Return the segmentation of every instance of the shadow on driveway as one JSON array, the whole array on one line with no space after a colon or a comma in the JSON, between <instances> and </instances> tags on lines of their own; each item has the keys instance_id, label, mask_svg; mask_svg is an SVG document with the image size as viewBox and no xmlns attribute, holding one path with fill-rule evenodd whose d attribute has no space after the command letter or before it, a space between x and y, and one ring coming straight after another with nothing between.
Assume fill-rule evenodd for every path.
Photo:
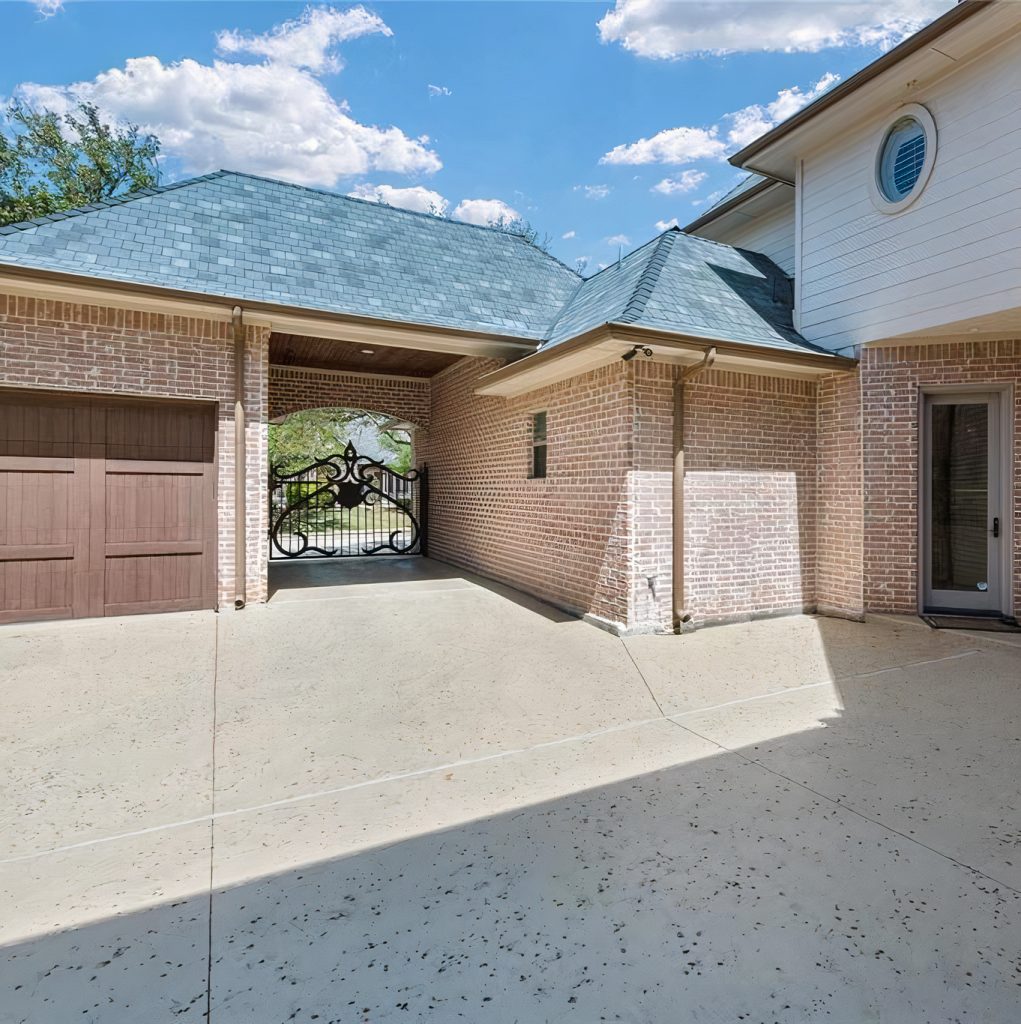
<instances>
[{"instance_id":1,"label":"shadow on driveway","mask_svg":"<svg viewBox=\"0 0 1021 1024\"><path fill-rule=\"evenodd\" d=\"M17 918L9 929L0 1021L1006 1021L1014 1018L1021 950L1018 648L931 632L916 624L793 618L624 642L577 622L558 622L459 579L380 583L380 600L274 601L267 609L217 622L215 810L177 821L133 815L145 828L128 835L132 802L173 788L175 745L149 766L118 748L117 762L82 758L77 778L44 790L24 813L51 813L53 834L82 845L51 854L39 849L1 868ZM133 651L149 698L186 635L205 636L206 618L168 642L157 663L146 660L130 625L88 671L117 693L110 652ZM163 730L186 737L201 721L166 708ZM101 778L137 773L106 799L92 790ZM382 641L403 622L404 661ZM102 722L102 689L82 687ZM40 739L74 741L52 723ZM104 835L97 816L124 812Z\"/></svg>"}]
</instances>

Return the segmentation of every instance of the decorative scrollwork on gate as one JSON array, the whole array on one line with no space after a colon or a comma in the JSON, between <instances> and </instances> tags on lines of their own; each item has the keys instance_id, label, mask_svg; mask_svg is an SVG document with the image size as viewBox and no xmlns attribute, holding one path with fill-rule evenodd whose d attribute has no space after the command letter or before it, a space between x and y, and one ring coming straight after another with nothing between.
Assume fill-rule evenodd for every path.
<instances>
[{"instance_id":1,"label":"decorative scrollwork on gate","mask_svg":"<svg viewBox=\"0 0 1021 1024\"><path fill-rule=\"evenodd\" d=\"M270 472L270 558L335 557L366 555L425 553L427 469L412 470L402 475L379 461L359 454L350 441L342 453L333 455L286 474L274 466Z\"/></svg>"}]
</instances>

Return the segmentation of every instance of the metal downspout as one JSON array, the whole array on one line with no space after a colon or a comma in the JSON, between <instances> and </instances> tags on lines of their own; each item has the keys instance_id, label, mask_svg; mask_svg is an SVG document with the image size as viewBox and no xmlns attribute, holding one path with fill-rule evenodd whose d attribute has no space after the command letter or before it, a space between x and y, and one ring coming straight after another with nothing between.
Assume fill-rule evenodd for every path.
<instances>
[{"instance_id":1,"label":"metal downspout","mask_svg":"<svg viewBox=\"0 0 1021 1024\"><path fill-rule=\"evenodd\" d=\"M673 444L674 454L672 479L673 489L672 516L672 570L673 624L674 632L681 632L682 625L690 620L691 614L685 609L684 562L684 392L686 382L712 366L716 356L716 347L711 347L705 351L703 359L698 363L683 369L674 383L673 402Z\"/></svg>"},{"instance_id":2,"label":"metal downspout","mask_svg":"<svg viewBox=\"0 0 1021 1024\"><path fill-rule=\"evenodd\" d=\"M243 312L241 306L235 306L232 312L235 372L234 442L235 554L235 609L240 610L246 605L247 553L246 548L246 420L244 396L245 392L245 329L243 323Z\"/></svg>"}]
</instances>

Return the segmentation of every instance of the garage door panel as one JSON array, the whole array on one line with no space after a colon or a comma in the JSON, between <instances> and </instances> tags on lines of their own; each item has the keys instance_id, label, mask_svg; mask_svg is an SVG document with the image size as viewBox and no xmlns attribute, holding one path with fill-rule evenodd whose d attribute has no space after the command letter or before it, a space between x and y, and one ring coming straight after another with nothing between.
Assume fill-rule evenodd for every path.
<instances>
[{"instance_id":1,"label":"garage door panel","mask_svg":"<svg viewBox=\"0 0 1021 1024\"><path fill-rule=\"evenodd\" d=\"M73 559L69 557L58 558L8 559L0 561L0 623L30 619L68 618L74 615L74 586Z\"/></svg>"},{"instance_id":2,"label":"garage door panel","mask_svg":"<svg viewBox=\"0 0 1021 1024\"><path fill-rule=\"evenodd\" d=\"M41 460L23 460L35 464L36 468L30 472L11 467L15 460L0 459L0 535L5 546L25 546L69 543L71 539L72 497L74 466L73 460L61 460L58 468L52 469Z\"/></svg>"},{"instance_id":3,"label":"garage door panel","mask_svg":"<svg viewBox=\"0 0 1021 1024\"><path fill-rule=\"evenodd\" d=\"M76 470L79 464L73 457L75 439L73 409L39 409L22 400L0 404L0 622L20 620L70 617L85 610L81 602L76 600L76 572L82 570L84 550L77 505Z\"/></svg>"},{"instance_id":4,"label":"garage door panel","mask_svg":"<svg viewBox=\"0 0 1021 1024\"><path fill-rule=\"evenodd\" d=\"M0 454L12 457L43 458L70 458L74 456L75 430L75 409L55 404L38 405L30 400L20 399L0 404Z\"/></svg>"},{"instance_id":5,"label":"garage door panel","mask_svg":"<svg viewBox=\"0 0 1021 1024\"><path fill-rule=\"evenodd\" d=\"M106 423L106 457L111 460L154 461L172 461L212 463L214 454L210 409L204 408L188 408L168 406L150 406L146 407L126 407L109 410Z\"/></svg>"},{"instance_id":6,"label":"garage door panel","mask_svg":"<svg viewBox=\"0 0 1021 1024\"><path fill-rule=\"evenodd\" d=\"M215 603L214 411L211 406L131 405L113 400L89 400L81 396L0 394L0 621L213 607Z\"/></svg>"},{"instance_id":7,"label":"garage door panel","mask_svg":"<svg viewBox=\"0 0 1021 1024\"><path fill-rule=\"evenodd\" d=\"M106 480L106 543L117 543L183 540L203 541L204 511L207 484L203 474L108 472Z\"/></svg>"},{"instance_id":8,"label":"garage door panel","mask_svg":"<svg viewBox=\"0 0 1021 1024\"><path fill-rule=\"evenodd\" d=\"M107 558L105 586L106 600L106 614L133 614L139 612L190 610L204 607L203 556L201 552L193 554L146 555L132 555Z\"/></svg>"}]
</instances>

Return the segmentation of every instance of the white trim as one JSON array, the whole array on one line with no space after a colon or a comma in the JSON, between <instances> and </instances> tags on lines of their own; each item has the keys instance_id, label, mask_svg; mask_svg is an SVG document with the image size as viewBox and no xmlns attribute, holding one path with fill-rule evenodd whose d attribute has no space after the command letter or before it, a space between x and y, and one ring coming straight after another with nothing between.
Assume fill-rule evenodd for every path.
<instances>
[{"instance_id":1,"label":"white trim","mask_svg":"<svg viewBox=\"0 0 1021 1024\"><path fill-rule=\"evenodd\" d=\"M997 396L997 428L999 493L998 497L1001 543L998 588L1000 592L999 609L1005 616L1014 616L1014 517L1015 487L1013 469L1014 389L1012 384L998 381L977 381L957 384L920 383L918 391L918 426L916 447L918 462L916 575L917 579L917 605L919 613L925 612L929 527L926 502L929 452L929 420L928 409L930 396ZM996 510L990 508L989 515L996 515Z\"/></svg>"},{"instance_id":2,"label":"white trim","mask_svg":"<svg viewBox=\"0 0 1021 1024\"><path fill-rule=\"evenodd\" d=\"M792 318L792 324L795 330L800 332L801 325L803 266L803 213L804 191L804 160L799 159L796 164L795 172L794 215L794 287Z\"/></svg>"},{"instance_id":3,"label":"white trim","mask_svg":"<svg viewBox=\"0 0 1021 1024\"><path fill-rule=\"evenodd\" d=\"M900 213L914 203L924 190L934 167L938 145L938 135L935 122L930 112L922 104L910 103L899 107L884 119L881 131L877 133L873 145L874 155L872 171L869 178L869 192L874 208L881 213L890 215ZM880 179L882 158L888 136L895 125L905 118L912 118L920 124L925 136L925 156L919 176L910 192L900 200L893 201L888 198L883 190Z\"/></svg>"}]
</instances>

